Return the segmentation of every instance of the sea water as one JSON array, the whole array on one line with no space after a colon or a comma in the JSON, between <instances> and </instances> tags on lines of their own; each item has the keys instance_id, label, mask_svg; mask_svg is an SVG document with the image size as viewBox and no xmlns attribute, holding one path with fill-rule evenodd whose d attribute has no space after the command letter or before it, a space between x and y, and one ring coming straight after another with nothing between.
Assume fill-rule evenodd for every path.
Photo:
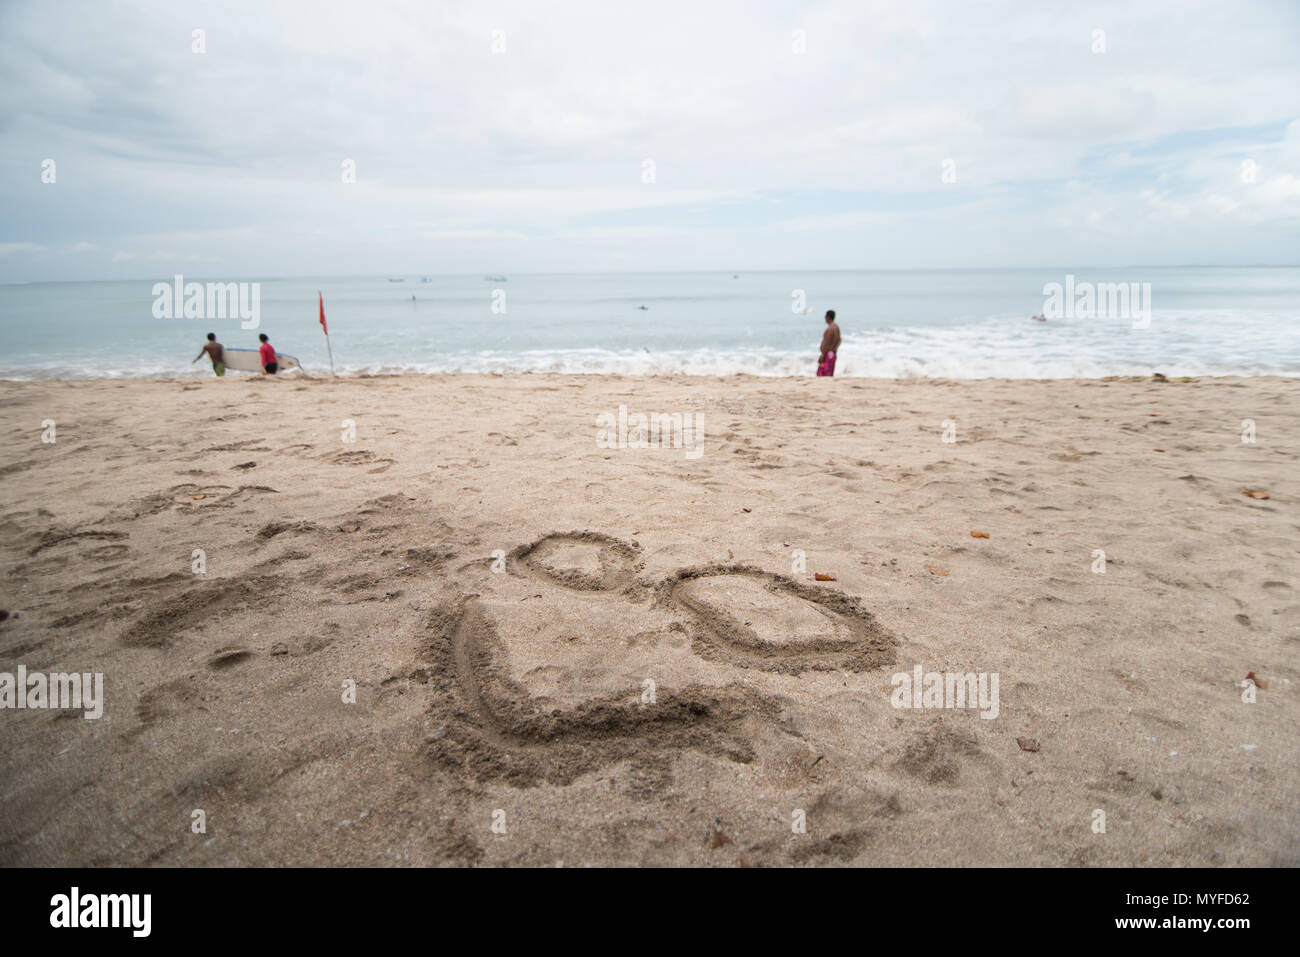
<instances>
[{"instance_id":1,"label":"sea water","mask_svg":"<svg viewBox=\"0 0 1300 957\"><path fill-rule=\"evenodd\" d=\"M339 374L438 372L813 375L826 309L835 309L844 336L835 374L862 377L1049 378L1118 375L1300 375L1300 267L1218 267L782 272L725 272L297 278L185 275L184 282L258 283L257 327L241 317L185 317L182 309L156 310L158 284L175 284L171 273L133 281L12 284L0 286L0 379L211 376L209 362L189 363L211 331L227 346L256 348L260 332L281 352L297 356L310 373L328 372L329 361L318 317L318 292L323 294L336 370ZM1050 284L1064 285L1126 283L1149 289L1149 322L1096 310L1037 323L1029 317L1046 312Z\"/></svg>"}]
</instances>

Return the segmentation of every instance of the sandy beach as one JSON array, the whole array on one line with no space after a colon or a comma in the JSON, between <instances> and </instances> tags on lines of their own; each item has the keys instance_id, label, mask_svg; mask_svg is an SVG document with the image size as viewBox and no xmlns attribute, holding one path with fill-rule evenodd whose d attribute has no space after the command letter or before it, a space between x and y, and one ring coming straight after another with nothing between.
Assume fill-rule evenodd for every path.
<instances>
[{"instance_id":1,"label":"sandy beach","mask_svg":"<svg viewBox=\"0 0 1300 957\"><path fill-rule=\"evenodd\" d=\"M0 862L12 865L1179 865L1300 865L1296 640L1300 639L1300 382L1293 379L980 381L561 376L414 376L0 383L4 422L0 671L103 673L103 717L38 708L0 712ZM897 707L895 675L930 672L997 676L997 707ZM694 448L600 447L597 418L617 421L624 414L698 413ZM1261 679L1253 704L1242 700L1249 672Z\"/></svg>"}]
</instances>

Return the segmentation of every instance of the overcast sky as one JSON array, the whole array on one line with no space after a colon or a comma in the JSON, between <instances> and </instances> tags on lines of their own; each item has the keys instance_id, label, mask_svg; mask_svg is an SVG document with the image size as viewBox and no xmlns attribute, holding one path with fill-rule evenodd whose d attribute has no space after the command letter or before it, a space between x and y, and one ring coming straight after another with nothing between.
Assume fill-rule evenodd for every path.
<instances>
[{"instance_id":1,"label":"overcast sky","mask_svg":"<svg viewBox=\"0 0 1300 957\"><path fill-rule=\"evenodd\" d=\"M967 2L955 3L612 2L82 3L0 2L0 280L321 275L485 272L1293 263L1300 261L1300 2Z\"/></svg>"}]
</instances>

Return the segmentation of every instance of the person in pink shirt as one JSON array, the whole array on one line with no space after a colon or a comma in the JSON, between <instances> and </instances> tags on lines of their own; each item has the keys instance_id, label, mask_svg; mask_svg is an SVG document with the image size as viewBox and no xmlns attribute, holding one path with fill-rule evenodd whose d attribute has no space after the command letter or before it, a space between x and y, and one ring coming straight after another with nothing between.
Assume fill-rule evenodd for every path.
<instances>
[{"instance_id":1,"label":"person in pink shirt","mask_svg":"<svg viewBox=\"0 0 1300 957\"><path fill-rule=\"evenodd\" d=\"M264 374L275 375L278 368L276 352L274 348L270 343L266 334L260 334L259 337L261 344L259 348L259 356Z\"/></svg>"}]
</instances>

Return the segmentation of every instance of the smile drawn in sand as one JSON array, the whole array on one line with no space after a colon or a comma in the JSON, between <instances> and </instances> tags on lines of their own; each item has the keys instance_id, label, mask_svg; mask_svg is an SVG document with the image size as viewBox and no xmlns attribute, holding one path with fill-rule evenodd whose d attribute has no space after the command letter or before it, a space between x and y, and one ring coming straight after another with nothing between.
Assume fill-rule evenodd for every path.
<instances>
[{"instance_id":1,"label":"smile drawn in sand","mask_svg":"<svg viewBox=\"0 0 1300 957\"><path fill-rule=\"evenodd\" d=\"M425 620L428 637L422 648L430 676L430 725L437 728L427 739L429 754L438 764L464 771L481 780L496 779L520 786L569 783L581 774L618 761L689 748L742 763L753 761L757 733L781 718L777 703L742 683L743 672L725 684L658 687L652 703L644 700L641 686L591 696L571 707L553 708L532 693L508 671L509 654L493 616L478 594L444 600ZM681 569L653 586L638 580L640 547L596 532L550 534L510 552L506 566L511 576L529 583L638 604L650 602L672 620L666 631L685 634L695 655L725 666L797 675L806 670L866 671L894 661L894 640L855 597L815 588L751 566L720 564ZM798 604L798 620L820 623L813 635L780 641L724 607L732 595L729 586L746 593L759 612ZM581 568L552 561L554 554L577 551Z\"/></svg>"}]
</instances>

